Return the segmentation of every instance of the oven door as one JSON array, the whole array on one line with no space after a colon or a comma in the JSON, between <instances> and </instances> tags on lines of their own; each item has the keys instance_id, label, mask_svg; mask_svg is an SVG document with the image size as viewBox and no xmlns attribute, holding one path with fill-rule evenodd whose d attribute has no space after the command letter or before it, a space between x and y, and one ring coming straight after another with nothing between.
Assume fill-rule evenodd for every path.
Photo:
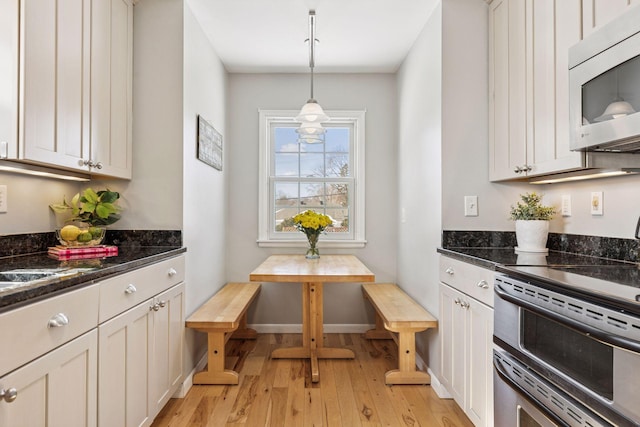
<instances>
[{"instance_id":1,"label":"oven door","mask_svg":"<svg viewBox=\"0 0 640 427\"><path fill-rule=\"evenodd\" d=\"M580 426L591 427L612 425L548 382L526 366L511 356L508 352L496 345L494 349L494 417L496 426L544 427L559 426Z\"/></svg>"},{"instance_id":2,"label":"oven door","mask_svg":"<svg viewBox=\"0 0 640 427\"><path fill-rule=\"evenodd\" d=\"M513 356L573 398L615 424L626 425L640 422L640 407L637 402L637 397L640 392L640 343L636 336L639 332L640 319L631 315L603 307L508 277L497 276L494 287L496 294L494 305L494 341L508 350ZM627 329L622 328L622 322L626 322Z\"/></svg>"}]
</instances>

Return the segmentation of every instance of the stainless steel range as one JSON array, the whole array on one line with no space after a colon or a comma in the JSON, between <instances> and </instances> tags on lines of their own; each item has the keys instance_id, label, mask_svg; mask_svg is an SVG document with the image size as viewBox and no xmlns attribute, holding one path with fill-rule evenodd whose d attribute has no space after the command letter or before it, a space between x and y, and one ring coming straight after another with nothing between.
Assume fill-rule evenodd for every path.
<instances>
[{"instance_id":1,"label":"stainless steel range","mask_svg":"<svg viewBox=\"0 0 640 427\"><path fill-rule=\"evenodd\" d=\"M500 267L495 279L494 358L495 421L496 427L525 426L640 426L640 271L635 264L611 262L594 258L592 265L522 266Z\"/></svg>"}]
</instances>

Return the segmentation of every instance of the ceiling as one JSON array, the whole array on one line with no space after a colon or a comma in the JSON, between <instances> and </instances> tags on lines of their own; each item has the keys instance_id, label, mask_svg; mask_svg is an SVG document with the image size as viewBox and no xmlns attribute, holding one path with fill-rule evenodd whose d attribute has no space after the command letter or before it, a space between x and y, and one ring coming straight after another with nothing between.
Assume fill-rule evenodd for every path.
<instances>
[{"instance_id":1,"label":"ceiling","mask_svg":"<svg viewBox=\"0 0 640 427\"><path fill-rule=\"evenodd\" d=\"M316 38L320 41L316 46L314 71L319 72L363 72L380 73L395 72L404 59L439 0L188 0L189 5L228 71L234 73L309 72L309 51L305 41L309 36L308 15L309 10L316 10Z\"/></svg>"}]
</instances>

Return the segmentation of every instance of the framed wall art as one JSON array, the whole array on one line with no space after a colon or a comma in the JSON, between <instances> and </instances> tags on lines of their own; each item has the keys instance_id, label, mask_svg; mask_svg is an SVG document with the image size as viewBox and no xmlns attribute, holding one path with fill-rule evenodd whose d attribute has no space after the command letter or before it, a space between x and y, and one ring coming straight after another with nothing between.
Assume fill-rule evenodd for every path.
<instances>
[{"instance_id":1,"label":"framed wall art","mask_svg":"<svg viewBox=\"0 0 640 427\"><path fill-rule=\"evenodd\" d=\"M197 140L198 144L197 151L197 158L201 161L222 172L223 162L223 140L222 136L210 123L205 120L202 116L198 115L198 131Z\"/></svg>"}]
</instances>

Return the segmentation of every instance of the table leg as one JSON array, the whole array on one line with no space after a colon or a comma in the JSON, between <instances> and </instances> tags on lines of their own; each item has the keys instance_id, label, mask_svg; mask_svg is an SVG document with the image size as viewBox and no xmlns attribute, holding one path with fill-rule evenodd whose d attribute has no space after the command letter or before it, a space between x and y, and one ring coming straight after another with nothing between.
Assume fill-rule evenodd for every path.
<instances>
[{"instance_id":1,"label":"table leg","mask_svg":"<svg viewBox=\"0 0 640 427\"><path fill-rule=\"evenodd\" d=\"M310 358L311 364L312 382L319 382L319 377L318 358L354 358L355 356L352 350L340 348L328 348L323 346L323 283L319 282L308 282L303 284L303 293L302 297L303 309L303 345L299 347L275 349L272 353L272 358Z\"/></svg>"}]
</instances>

